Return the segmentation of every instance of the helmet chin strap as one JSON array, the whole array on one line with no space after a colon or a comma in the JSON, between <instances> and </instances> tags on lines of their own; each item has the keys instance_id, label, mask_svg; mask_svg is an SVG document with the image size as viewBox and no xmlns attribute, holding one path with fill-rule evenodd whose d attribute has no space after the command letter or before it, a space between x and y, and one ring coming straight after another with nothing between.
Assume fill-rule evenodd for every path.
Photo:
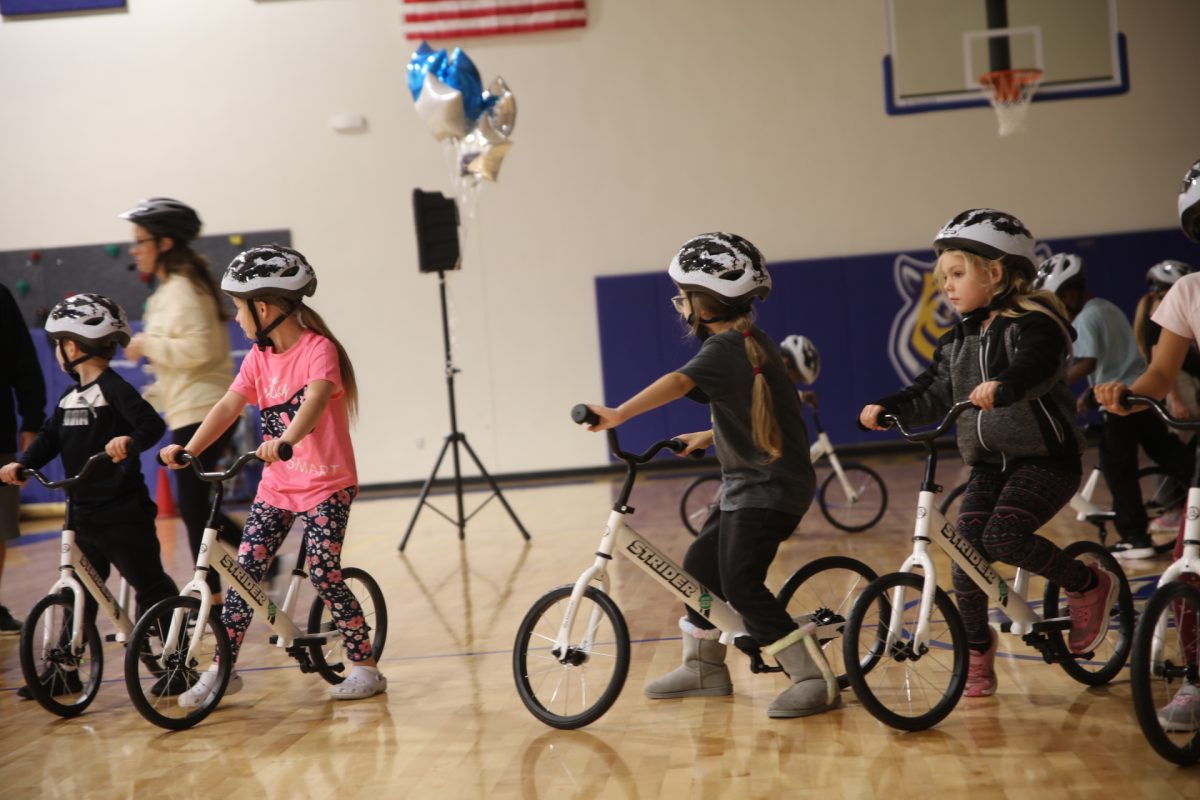
<instances>
[{"instance_id":1,"label":"helmet chin strap","mask_svg":"<svg viewBox=\"0 0 1200 800\"><path fill-rule=\"evenodd\" d=\"M271 323L264 328L258 315L254 299L250 298L248 302L250 312L256 328L255 345L264 352L267 347L275 348L273 341L269 338L269 334L294 312L297 306L296 301L290 301L287 309Z\"/></svg>"},{"instance_id":2,"label":"helmet chin strap","mask_svg":"<svg viewBox=\"0 0 1200 800\"><path fill-rule=\"evenodd\" d=\"M73 360L68 358L65 348L64 339L60 338L58 342L59 353L63 363L64 368L72 379L77 382L80 380L79 374L75 369L78 365L90 359L94 358L96 354L77 342L77 345L84 354L80 357Z\"/></svg>"}]
</instances>

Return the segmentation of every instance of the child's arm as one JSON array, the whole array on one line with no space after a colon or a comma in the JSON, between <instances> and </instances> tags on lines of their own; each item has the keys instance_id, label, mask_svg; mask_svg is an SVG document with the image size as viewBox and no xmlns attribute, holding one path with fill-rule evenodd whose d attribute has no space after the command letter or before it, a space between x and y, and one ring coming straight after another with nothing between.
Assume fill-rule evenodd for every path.
<instances>
[{"instance_id":1,"label":"child's arm","mask_svg":"<svg viewBox=\"0 0 1200 800\"><path fill-rule=\"evenodd\" d=\"M212 408L184 448L174 444L170 444L160 449L159 456L163 463L175 470L184 466L176 463L175 454L182 450L192 455L198 455L203 452L237 420L246 404L246 399L237 392L229 391Z\"/></svg>"},{"instance_id":2,"label":"child's arm","mask_svg":"<svg viewBox=\"0 0 1200 800\"><path fill-rule=\"evenodd\" d=\"M166 424L149 403L145 401L131 385L118 379L106 382L104 389L106 398L117 414L129 425L130 434L113 437L104 448L116 463L128 456L152 448L162 437L166 430Z\"/></svg>"},{"instance_id":3,"label":"child's arm","mask_svg":"<svg viewBox=\"0 0 1200 800\"><path fill-rule=\"evenodd\" d=\"M293 446L297 444L313 431L327 407L329 399L338 388L333 382L317 379L306 385L303 403L283 434L279 438L262 442L257 451L258 458L268 463L280 460L278 452L281 444L285 442Z\"/></svg>"},{"instance_id":4,"label":"child's arm","mask_svg":"<svg viewBox=\"0 0 1200 800\"><path fill-rule=\"evenodd\" d=\"M1098 403L1108 412L1123 415L1144 410L1142 406L1131 409L1122 407L1119 402L1122 395L1126 390L1136 394L1159 398L1164 397L1173 386L1191 344L1191 340L1163 327L1158 342L1154 348L1148 369L1129 387L1119 381L1096 386L1094 392Z\"/></svg>"},{"instance_id":5,"label":"child's arm","mask_svg":"<svg viewBox=\"0 0 1200 800\"><path fill-rule=\"evenodd\" d=\"M589 431L601 431L616 427L629 419L683 397L695 387L695 382L684 374L677 372L671 372L661 377L615 409L597 405L587 406L601 418L599 423L587 426Z\"/></svg>"}]
</instances>

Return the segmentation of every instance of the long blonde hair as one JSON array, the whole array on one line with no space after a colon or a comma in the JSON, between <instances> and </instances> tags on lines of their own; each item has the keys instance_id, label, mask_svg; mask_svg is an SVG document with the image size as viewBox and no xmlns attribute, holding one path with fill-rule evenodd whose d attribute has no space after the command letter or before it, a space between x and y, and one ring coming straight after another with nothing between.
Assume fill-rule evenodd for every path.
<instances>
[{"instance_id":1,"label":"long blonde hair","mask_svg":"<svg viewBox=\"0 0 1200 800\"><path fill-rule=\"evenodd\" d=\"M1069 318L1066 308L1054 292L1034 288L1032 280L1024 274L1010 269L1002 263L964 250L949 249L942 252L935 265L935 280L939 289L944 289L946 280L944 262L949 256L961 256L969 273L983 286L991 286L989 277L993 264L1000 266L1001 280L995 287L993 297L1005 298L998 311L999 315L1014 318L1033 312L1042 313L1052 318L1067 335L1066 322Z\"/></svg>"},{"instance_id":2,"label":"long blonde hair","mask_svg":"<svg viewBox=\"0 0 1200 800\"><path fill-rule=\"evenodd\" d=\"M764 454L764 463L771 463L779 459L783 452L783 438L781 429L775 414L773 398L764 370L770 363L783 370L783 364L776 348L765 346L766 335L754 326L754 312L748 305L745 310L727 318L733 328L742 334L747 357L754 372L751 409L751 423L753 444ZM710 295L702 292L691 291L687 293L693 312L689 326L689 332L698 337L702 331L702 317L723 317L731 312L731 308Z\"/></svg>"},{"instance_id":3,"label":"long blonde hair","mask_svg":"<svg viewBox=\"0 0 1200 800\"><path fill-rule=\"evenodd\" d=\"M1156 291L1151 291L1140 298L1135 309L1132 326L1136 345L1139 352L1148 364L1152 358L1146 346L1146 330L1147 324L1153 311L1154 304L1160 299Z\"/></svg>"},{"instance_id":4,"label":"long blonde hair","mask_svg":"<svg viewBox=\"0 0 1200 800\"><path fill-rule=\"evenodd\" d=\"M258 296L247 302L258 300L274 306L285 312L298 313L300 324L332 342L338 355L340 376L347 406L351 420L356 420L358 415L358 404L359 396L354 368L347 351L331 331L328 325L318 313L302 301L293 301L279 296Z\"/></svg>"}]
</instances>

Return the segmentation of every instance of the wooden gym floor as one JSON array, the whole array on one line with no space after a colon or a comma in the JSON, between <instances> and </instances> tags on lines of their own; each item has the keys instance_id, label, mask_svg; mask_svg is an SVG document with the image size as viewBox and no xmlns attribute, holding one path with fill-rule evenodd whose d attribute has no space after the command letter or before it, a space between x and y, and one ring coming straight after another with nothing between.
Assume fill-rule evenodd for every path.
<instances>
[{"instance_id":1,"label":"wooden gym floor","mask_svg":"<svg viewBox=\"0 0 1200 800\"><path fill-rule=\"evenodd\" d=\"M765 707L786 684L782 675L751 675L747 660L731 649L734 696L651 702L640 693L644 682L678 664L678 609L626 560L613 562L614 595L629 624L634 643L627 688L606 716L585 729L557 732L534 719L518 700L511 673L512 638L525 611L547 589L573 581L591 561L615 488L605 479L508 487L506 496L534 538L526 545L499 504L491 501L468 525L464 543L450 524L426 508L404 555L395 549L415 506L415 497L360 498L354 506L343 563L367 568L384 587L391 619L382 667L390 683L386 695L358 702L328 701L325 684L266 643L266 628L255 622L239 662L246 688L193 729L172 734L146 723L130 705L122 681L120 644L105 647L105 681L94 704L76 719L62 720L15 696L21 680L16 637L0 638L0 790L7 798L295 798L343 795L426 798L846 797L1088 798L1106 796L1159 800L1200 797L1200 767L1182 770L1162 760L1145 744L1133 716L1127 671L1107 687L1085 688L1010 637L1002 637L996 697L962 701L944 722L928 732L903 734L876 722L846 690L842 710L800 720L768 720ZM907 552L920 460L907 454L868 459L884 476L892 497L884 520L873 530L851 535L831 529L815 507L776 560L770 579L774 587L805 562L825 554L848 554L882 572L894 571ZM680 557L689 539L677 516L677 500L692 475L643 478L633 495L634 527ZM53 535L9 549L2 601L21 617L55 580L58 539ZM172 520L159 522L166 566L179 582L191 574L183 526ZM1048 532L1060 544L1096 533L1063 511ZM1142 600L1167 561L1159 558L1127 568ZM941 480L952 486L958 473L954 457L945 457ZM51 520L29 525L30 538L59 524ZM468 511L487 495L471 493ZM283 551L293 553L299 537L292 536ZM448 510L453 497L436 498Z\"/></svg>"}]
</instances>

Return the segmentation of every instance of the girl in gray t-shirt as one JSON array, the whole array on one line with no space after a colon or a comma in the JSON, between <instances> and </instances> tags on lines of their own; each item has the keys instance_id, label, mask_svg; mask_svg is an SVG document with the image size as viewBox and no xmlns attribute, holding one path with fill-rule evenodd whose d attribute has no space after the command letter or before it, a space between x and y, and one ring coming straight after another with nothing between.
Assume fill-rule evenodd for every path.
<instances>
[{"instance_id":1,"label":"girl in gray t-shirt","mask_svg":"<svg viewBox=\"0 0 1200 800\"><path fill-rule=\"evenodd\" d=\"M589 406L601 419L590 431L610 429L635 416L685 396L711 405L713 429L677 436L688 446L682 455L714 445L722 468L722 499L685 555L683 568L711 592L733 605L745 620L747 633L773 655L790 677L793 684L769 705L770 717L800 717L836 708L840 701L836 680L813 636L815 625L798 626L764 582L780 543L791 536L813 499L815 480L799 400L774 343L754 325L753 299L766 299L772 285L761 254L749 241L728 233L701 234L685 243L670 265L669 274L681 293L672 300L693 334L702 341L700 352L680 369L663 376L618 407ZM732 685L719 633L703 614L688 608L680 623L683 634L683 665L646 686L646 694L653 699L731 694Z\"/></svg>"}]
</instances>

